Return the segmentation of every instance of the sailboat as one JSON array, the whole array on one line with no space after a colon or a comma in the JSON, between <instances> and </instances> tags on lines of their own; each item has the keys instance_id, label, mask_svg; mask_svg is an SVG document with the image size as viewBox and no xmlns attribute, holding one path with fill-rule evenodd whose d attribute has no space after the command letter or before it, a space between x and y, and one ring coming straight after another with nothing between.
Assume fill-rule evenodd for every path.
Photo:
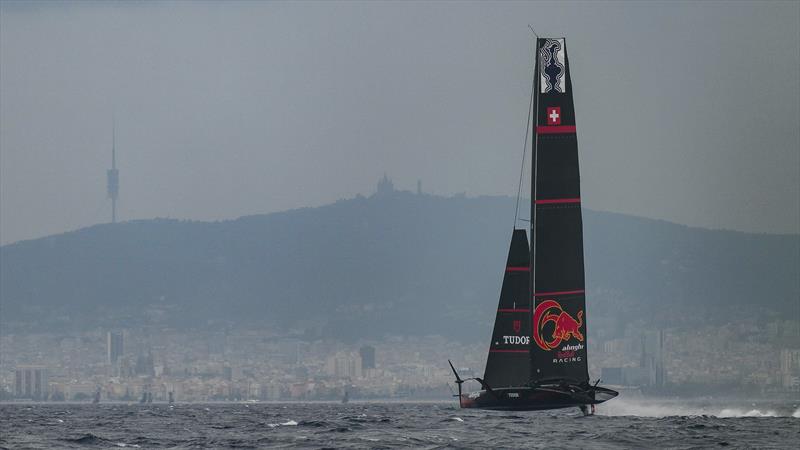
<instances>
[{"instance_id":1,"label":"sailboat","mask_svg":"<svg viewBox=\"0 0 800 450\"><path fill-rule=\"evenodd\" d=\"M460 378L452 362L448 361L456 379L460 407L502 410L540 410L577 407L586 415L594 413L594 406L617 396L617 392L590 382L588 372L582 220L576 127L571 81L565 39L536 37L535 70L531 100L532 118L529 122L532 130L530 243L525 229L517 229L515 220L484 377ZM462 391L462 384L469 380L480 382L481 390L467 393Z\"/></svg>"}]
</instances>

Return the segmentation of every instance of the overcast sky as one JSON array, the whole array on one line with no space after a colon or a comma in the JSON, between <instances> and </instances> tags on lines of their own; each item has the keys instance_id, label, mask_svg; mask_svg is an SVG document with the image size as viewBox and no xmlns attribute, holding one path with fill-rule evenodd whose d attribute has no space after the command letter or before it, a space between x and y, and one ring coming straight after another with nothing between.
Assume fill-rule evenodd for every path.
<instances>
[{"instance_id":1,"label":"overcast sky","mask_svg":"<svg viewBox=\"0 0 800 450\"><path fill-rule=\"evenodd\" d=\"M118 162L121 180L119 214L122 220L164 217L213 220L322 204L372 191L385 170L399 188L414 189L421 178L425 192L515 195L529 99L533 48L529 23L542 35L566 36L575 91L584 206L697 226L763 232L800 233L800 2L652 3L285 3L265 2L17 4L4 1L0 7L0 242L5 243L57 233L110 220L104 173L110 164L112 113L116 115Z\"/></svg>"}]
</instances>

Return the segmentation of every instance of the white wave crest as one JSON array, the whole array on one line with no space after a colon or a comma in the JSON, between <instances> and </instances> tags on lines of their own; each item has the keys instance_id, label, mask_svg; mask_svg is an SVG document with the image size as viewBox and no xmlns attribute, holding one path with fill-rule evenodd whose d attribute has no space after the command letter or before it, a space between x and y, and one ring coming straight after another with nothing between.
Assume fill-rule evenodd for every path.
<instances>
[{"instance_id":1,"label":"white wave crest","mask_svg":"<svg viewBox=\"0 0 800 450\"><path fill-rule=\"evenodd\" d=\"M272 428L280 426L297 426L298 424L299 423L293 420L288 420L287 422L281 423L275 423L267 424L268 426Z\"/></svg>"},{"instance_id":2,"label":"white wave crest","mask_svg":"<svg viewBox=\"0 0 800 450\"><path fill-rule=\"evenodd\" d=\"M735 408L725 408L720 411L716 416L723 418L736 417L779 417L779 414L773 410L768 410L762 411L758 409L751 409L747 410Z\"/></svg>"},{"instance_id":3,"label":"white wave crest","mask_svg":"<svg viewBox=\"0 0 800 450\"><path fill-rule=\"evenodd\" d=\"M657 399L638 398L634 400L618 398L600 405L597 410L597 415L618 416L659 417L678 416L710 416L722 418L751 417L787 417L791 415L787 412L781 413L772 408L742 407L735 407L715 405L699 404L690 400L680 401ZM790 417L800 418L800 408L793 412Z\"/></svg>"}]
</instances>

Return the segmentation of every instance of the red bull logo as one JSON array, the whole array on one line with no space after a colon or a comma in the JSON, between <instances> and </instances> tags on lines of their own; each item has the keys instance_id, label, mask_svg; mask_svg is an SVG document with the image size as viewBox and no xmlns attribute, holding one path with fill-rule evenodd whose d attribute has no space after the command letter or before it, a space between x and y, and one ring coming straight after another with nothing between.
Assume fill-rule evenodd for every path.
<instances>
[{"instance_id":1,"label":"red bull logo","mask_svg":"<svg viewBox=\"0 0 800 450\"><path fill-rule=\"evenodd\" d=\"M537 345L544 350L549 351L554 349L560 345L562 341L567 341L574 337L583 343L584 337L580 330L583 323L583 311L577 312L577 320L564 310L559 303L554 300L545 300L536 307L533 318L533 338ZM554 325L550 340L546 340L542 335L543 328L551 321Z\"/></svg>"}]
</instances>

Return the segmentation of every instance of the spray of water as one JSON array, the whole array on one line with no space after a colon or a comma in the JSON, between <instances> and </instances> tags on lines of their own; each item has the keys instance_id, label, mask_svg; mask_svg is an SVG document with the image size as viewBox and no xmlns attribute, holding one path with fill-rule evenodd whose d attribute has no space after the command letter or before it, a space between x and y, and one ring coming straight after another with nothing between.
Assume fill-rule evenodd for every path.
<instances>
[{"instance_id":1,"label":"spray of water","mask_svg":"<svg viewBox=\"0 0 800 450\"><path fill-rule=\"evenodd\" d=\"M706 402L695 402L684 400L677 401L673 400L640 398L631 399L619 398L601 405L597 408L597 414L611 416L667 417L672 416L711 416L723 418L744 417L789 417L800 418L800 408L796 408L792 413L791 409L782 411L781 408L748 406L744 407L715 404L710 404Z\"/></svg>"}]
</instances>

